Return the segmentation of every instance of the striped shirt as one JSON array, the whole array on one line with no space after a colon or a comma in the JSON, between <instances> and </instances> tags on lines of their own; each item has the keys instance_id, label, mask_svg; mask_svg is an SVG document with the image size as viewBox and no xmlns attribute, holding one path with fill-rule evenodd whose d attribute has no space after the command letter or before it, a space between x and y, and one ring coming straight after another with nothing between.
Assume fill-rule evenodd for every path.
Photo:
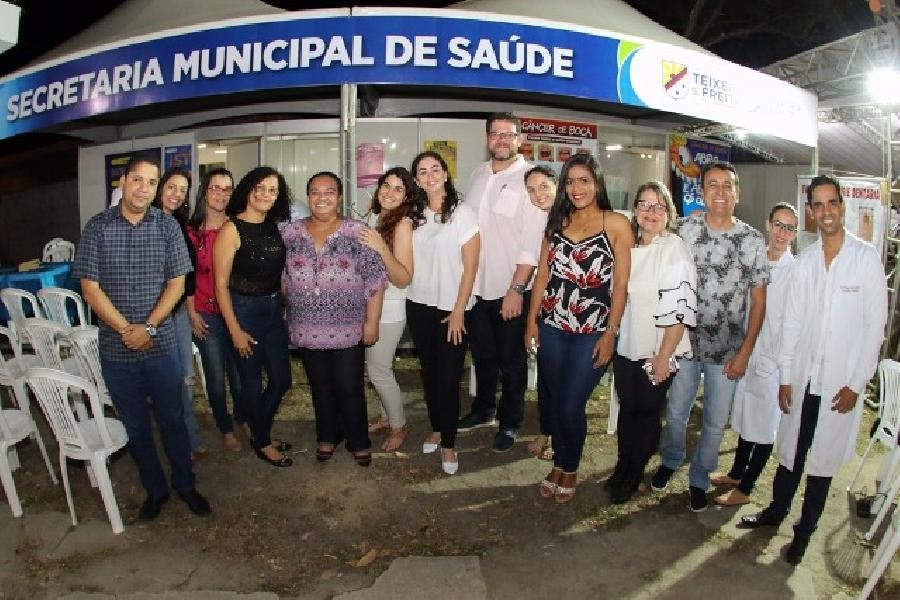
<instances>
[{"instance_id":1,"label":"striped shirt","mask_svg":"<svg viewBox=\"0 0 900 600\"><path fill-rule=\"evenodd\" d=\"M97 282L115 307L131 324L146 323L167 282L192 270L183 235L175 219L154 207L150 207L142 220L133 225L121 215L120 207L116 206L96 215L89 220L82 234L74 260L73 277ZM125 347L118 332L100 319L99 339L101 356L108 361L133 362L164 355L176 346L175 329L171 318L167 317L160 323L151 348L145 351L132 351Z\"/></svg>"}]
</instances>

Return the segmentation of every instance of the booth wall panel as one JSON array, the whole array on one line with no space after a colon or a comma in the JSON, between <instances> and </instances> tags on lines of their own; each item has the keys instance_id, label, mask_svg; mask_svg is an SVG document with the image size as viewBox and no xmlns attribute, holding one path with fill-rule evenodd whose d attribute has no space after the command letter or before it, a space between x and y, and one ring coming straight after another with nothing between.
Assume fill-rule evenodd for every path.
<instances>
[{"instance_id":1,"label":"booth wall panel","mask_svg":"<svg viewBox=\"0 0 900 600\"><path fill-rule=\"evenodd\" d=\"M765 232L765 225L770 208L781 201L797 206L797 185L796 176L810 173L810 165L735 164L740 180L740 199L735 211L736 216L762 232Z\"/></svg>"}]
</instances>

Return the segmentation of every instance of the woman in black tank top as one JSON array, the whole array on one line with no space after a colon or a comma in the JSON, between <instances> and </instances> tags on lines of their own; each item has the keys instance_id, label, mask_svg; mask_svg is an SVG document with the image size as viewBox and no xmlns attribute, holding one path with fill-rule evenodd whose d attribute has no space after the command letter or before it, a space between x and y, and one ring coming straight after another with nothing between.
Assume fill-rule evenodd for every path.
<instances>
[{"instance_id":1,"label":"woman in black tank top","mask_svg":"<svg viewBox=\"0 0 900 600\"><path fill-rule=\"evenodd\" d=\"M236 187L226 210L231 220L223 225L216 239L214 250L214 270L216 298L237 355L236 361L241 383L241 400L253 436L252 445L259 458L277 467L288 467L293 461L284 454L292 446L286 442L271 439L271 427L283 396L290 387L291 380L287 333L281 306L276 297L280 287L286 252L277 224L288 219L291 194L284 177L271 167L258 167L246 175ZM266 387L262 383L262 370L266 371Z\"/></svg>"}]
</instances>

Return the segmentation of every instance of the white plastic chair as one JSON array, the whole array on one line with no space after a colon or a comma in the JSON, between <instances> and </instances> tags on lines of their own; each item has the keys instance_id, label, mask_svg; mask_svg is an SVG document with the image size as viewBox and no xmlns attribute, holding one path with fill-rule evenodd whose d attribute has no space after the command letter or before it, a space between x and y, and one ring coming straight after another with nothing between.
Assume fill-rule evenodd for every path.
<instances>
[{"instance_id":1,"label":"white plastic chair","mask_svg":"<svg viewBox=\"0 0 900 600\"><path fill-rule=\"evenodd\" d=\"M107 464L109 456L124 447L128 441L125 429L120 421L105 417L102 404L96 389L88 380L57 370L43 367L35 367L28 370L26 380L36 397L50 424L59 445L60 468L73 525L78 525L67 472L66 458L87 461L89 469L89 476L93 475L96 479L113 532L119 534L124 529L109 474ZM69 400L69 391L86 393L91 410L91 417L77 419Z\"/></svg>"},{"instance_id":2,"label":"white plastic chair","mask_svg":"<svg viewBox=\"0 0 900 600\"><path fill-rule=\"evenodd\" d=\"M32 346L42 365L49 368L61 370L79 376L83 376L80 366L74 356L62 356L61 347L68 345L68 335L71 329L48 319L34 317L25 319L24 328L27 333Z\"/></svg>"},{"instance_id":3,"label":"white plastic chair","mask_svg":"<svg viewBox=\"0 0 900 600\"><path fill-rule=\"evenodd\" d=\"M35 295L28 291L16 288L5 288L0 291L0 297L10 317L9 326L12 331L18 338L20 343L24 343L28 341L27 334L24 329L24 320L29 317L42 317L44 316L39 303ZM27 314L25 305L28 305L31 315Z\"/></svg>"},{"instance_id":4,"label":"white plastic chair","mask_svg":"<svg viewBox=\"0 0 900 600\"><path fill-rule=\"evenodd\" d=\"M14 408L0 409L0 479L14 517L22 517L22 510L11 472L19 465L14 446L29 436L36 441L44 459L53 482L57 484L55 473L49 460L43 440L30 413L28 397L25 390L24 370L35 362L21 355L17 342L11 332L6 327L0 327L0 336L4 336L13 356L5 358L0 351L0 385L13 389Z\"/></svg>"},{"instance_id":5,"label":"white plastic chair","mask_svg":"<svg viewBox=\"0 0 900 600\"><path fill-rule=\"evenodd\" d=\"M208 399L208 394L206 384L205 372L203 368L202 359L198 346L194 343L192 343L192 350L196 372L199 378L204 395Z\"/></svg>"},{"instance_id":6,"label":"white plastic chair","mask_svg":"<svg viewBox=\"0 0 900 600\"><path fill-rule=\"evenodd\" d=\"M885 488L891 484L898 462L897 455L894 451L898 444L898 431L900 431L900 363L890 359L883 359L879 364L878 368L880 388L879 411L878 416L880 422L869 442L847 491L852 491L862 470L864 464L875 443L880 443L885 446L889 453L886 466L881 475L881 485L877 492L885 492Z\"/></svg>"},{"instance_id":7,"label":"white plastic chair","mask_svg":"<svg viewBox=\"0 0 900 600\"><path fill-rule=\"evenodd\" d=\"M896 509L894 513L890 524L874 554L870 567L871 569L864 586L859 595L859 600L865 600L869 596L880 579L900 546L900 509ZM893 488L895 495L899 487L896 482L900 482L900 477L897 477Z\"/></svg>"},{"instance_id":8,"label":"white plastic chair","mask_svg":"<svg viewBox=\"0 0 900 600\"><path fill-rule=\"evenodd\" d=\"M73 350L73 355L79 367L80 373L94 384L104 404L112 406L112 402L102 374L99 347L99 330L95 327L80 327L69 330L66 335L69 343Z\"/></svg>"},{"instance_id":9,"label":"white plastic chair","mask_svg":"<svg viewBox=\"0 0 900 600\"><path fill-rule=\"evenodd\" d=\"M90 324L89 314L85 307L82 297L76 292L63 288L53 287L39 289L37 295L47 318L67 327ZM77 323L73 323L68 310L69 301L75 307L77 318Z\"/></svg>"},{"instance_id":10,"label":"white plastic chair","mask_svg":"<svg viewBox=\"0 0 900 600\"><path fill-rule=\"evenodd\" d=\"M65 262L74 260L75 250L75 244L61 238L54 238L46 243L43 249L42 256L42 262Z\"/></svg>"}]
</instances>

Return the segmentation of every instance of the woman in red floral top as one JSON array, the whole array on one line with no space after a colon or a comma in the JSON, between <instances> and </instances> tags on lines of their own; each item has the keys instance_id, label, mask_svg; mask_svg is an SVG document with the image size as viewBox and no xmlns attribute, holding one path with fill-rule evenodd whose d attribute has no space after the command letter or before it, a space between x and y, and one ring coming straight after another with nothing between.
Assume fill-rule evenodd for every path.
<instances>
[{"instance_id":1,"label":"woman in red floral top","mask_svg":"<svg viewBox=\"0 0 900 600\"><path fill-rule=\"evenodd\" d=\"M587 431L585 408L590 395L604 373L612 357L619 325L624 311L633 235L628 220L611 209L603 177L595 159L589 155L573 155L562 168L558 192L549 216L533 290L525 338L526 346L537 346L538 369L546 378L555 466L539 486L539 494L558 503L568 502L574 497L577 472Z\"/></svg>"}]
</instances>

